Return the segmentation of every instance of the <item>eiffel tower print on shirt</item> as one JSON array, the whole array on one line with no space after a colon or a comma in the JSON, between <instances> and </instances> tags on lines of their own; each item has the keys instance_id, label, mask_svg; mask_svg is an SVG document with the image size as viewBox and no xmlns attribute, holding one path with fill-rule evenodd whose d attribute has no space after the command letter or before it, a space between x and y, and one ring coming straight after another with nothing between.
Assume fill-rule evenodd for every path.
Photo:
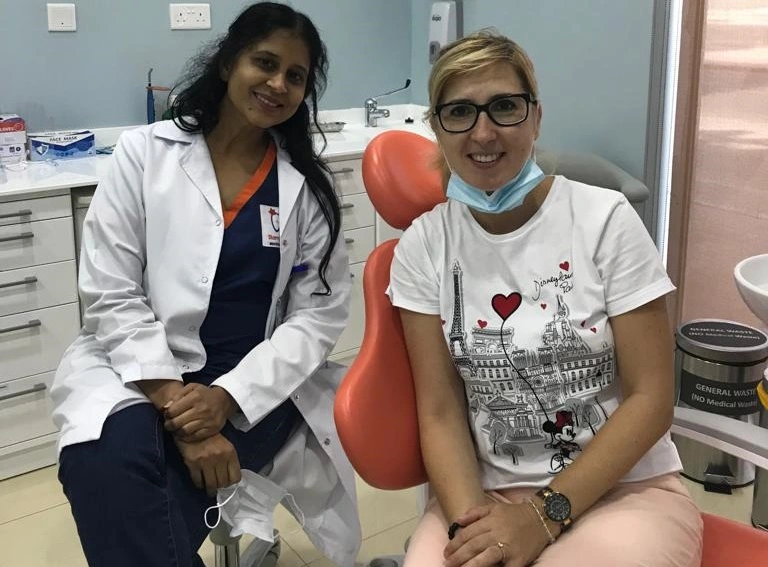
<instances>
[{"instance_id":1,"label":"eiffel tower print on shirt","mask_svg":"<svg viewBox=\"0 0 768 567\"><path fill-rule=\"evenodd\" d=\"M462 270L457 260L453 266L454 305L451 329L449 333L449 350L459 373L463 378L474 377L477 375L477 370L468 348L466 340L467 336L464 326L463 286L462 275Z\"/></svg>"}]
</instances>

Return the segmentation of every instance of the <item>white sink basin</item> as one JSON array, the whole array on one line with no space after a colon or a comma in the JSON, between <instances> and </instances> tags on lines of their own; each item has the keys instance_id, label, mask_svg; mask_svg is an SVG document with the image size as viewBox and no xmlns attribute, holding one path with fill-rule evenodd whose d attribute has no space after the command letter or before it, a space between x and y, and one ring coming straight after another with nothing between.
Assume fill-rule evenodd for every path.
<instances>
[{"instance_id":1,"label":"white sink basin","mask_svg":"<svg viewBox=\"0 0 768 567\"><path fill-rule=\"evenodd\" d=\"M734 275L739 292L744 301L751 310L764 324L768 326L768 253L747 258L738 263L734 270Z\"/></svg>"}]
</instances>

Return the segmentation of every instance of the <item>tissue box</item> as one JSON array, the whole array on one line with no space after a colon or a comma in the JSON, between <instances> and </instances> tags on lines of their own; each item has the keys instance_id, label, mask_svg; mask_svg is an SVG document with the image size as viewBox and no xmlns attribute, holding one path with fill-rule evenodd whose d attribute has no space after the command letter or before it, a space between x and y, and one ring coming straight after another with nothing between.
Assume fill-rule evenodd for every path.
<instances>
[{"instance_id":1,"label":"tissue box","mask_svg":"<svg viewBox=\"0 0 768 567\"><path fill-rule=\"evenodd\" d=\"M32 161L42 161L50 159L66 159L93 156L95 152L95 137L93 133L87 130L83 131L49 132L29 135L30 157Z\"/></svg>"},{"instance_id":2,"label":"tissue box","mask_svg":"<svg viewBox=\"0 0 768 567\"><path fill-rule=\"evenodd\" d=\"M27 140L25 123L23 119L17 115L13 114L0 114L0 164L13 164L26 160L26 146Z\"/></svg>"}]
</instances>

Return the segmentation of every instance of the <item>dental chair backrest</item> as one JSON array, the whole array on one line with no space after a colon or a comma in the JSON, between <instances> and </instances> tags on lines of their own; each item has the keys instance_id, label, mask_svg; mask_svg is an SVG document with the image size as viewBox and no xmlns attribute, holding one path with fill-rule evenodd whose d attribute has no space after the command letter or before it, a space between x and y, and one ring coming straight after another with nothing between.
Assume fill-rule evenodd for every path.
<instances>
[{"instance_id":1,"label":"dental chair backrest","mask_svg":"<svg viewBox=\"0 0 768 567\"><path fill-rule=\"evenodd\" d=\"M366 321L363 342L355 361L338 391L335 403L335 416L341 441L354 467L367 483L381 489L401 489L426 483L426 473L422 464L412 377L398 312L391 305L385 293L389 280L389 272L396 240L389 240L377 246L367 259L363 279ZM362 168L363 179L367 192L379 215L390 225L401 230L407 228L413 220L445 199L440 172L432 166L437 150L435 143L419 135L402 131L389 131L379 135L368 144L363 157Z\"/></svg>"}]
</instances>

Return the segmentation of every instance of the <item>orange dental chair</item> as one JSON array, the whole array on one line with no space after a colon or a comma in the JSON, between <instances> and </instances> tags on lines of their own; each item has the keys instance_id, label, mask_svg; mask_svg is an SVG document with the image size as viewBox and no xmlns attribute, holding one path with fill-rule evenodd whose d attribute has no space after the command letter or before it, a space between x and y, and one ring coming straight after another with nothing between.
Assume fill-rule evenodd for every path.
<instances>
[{"instance_id":1,"label":"orange dental chair","mask_svg":"<svg viewBox=\"0 0 768 567\"><path fill-rule=\"evenodd\" d=\"M399 315L385 294L396 240L390 240L379 245L368 257L363 278L366 321L361 349L340 387L335 402L335 421L342 444L351 462L361 478L373 487L389 490L405 489L427 483L427 478L421 457L415 397L408 357ZM419 135L402 131L388 131L374 138L367 147L363 159L363 180L370 198L379 214L392 227L403 230L418 216L445 200L440 173L431 167L437 150L433 142ZM674 431L733 453L763 468L768 468L768 431L736 420L683 408L676 408ZM711 514L702 514L704 522L704 555L702 567L765 567L768 563L768 533ZM376 560L370 565L394 565L390 560ZM619 190L623 187L606 184L610 188ZM639 182L632 180L635 191Z\"/></svg>"}]
</instances>

